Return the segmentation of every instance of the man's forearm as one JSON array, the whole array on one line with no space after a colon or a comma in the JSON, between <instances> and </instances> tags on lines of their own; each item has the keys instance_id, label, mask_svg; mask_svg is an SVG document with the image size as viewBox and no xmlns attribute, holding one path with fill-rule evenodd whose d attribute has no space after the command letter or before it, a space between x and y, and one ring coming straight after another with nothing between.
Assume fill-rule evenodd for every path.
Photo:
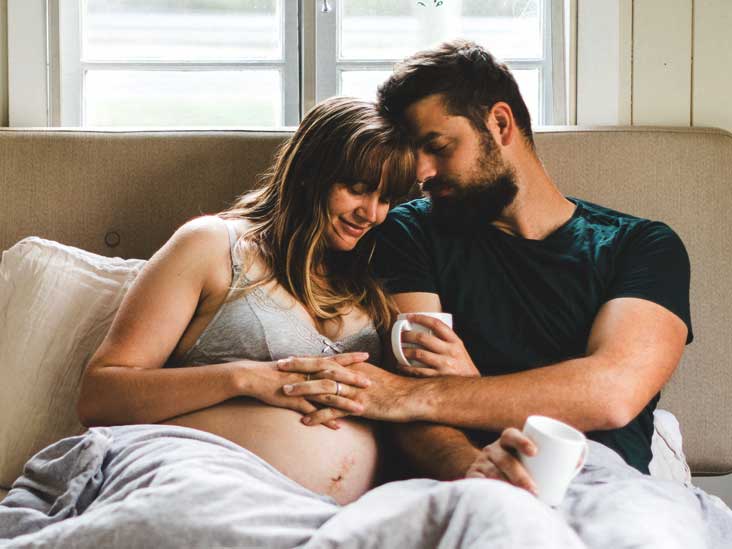
<instances>
[{"instance_id":1,"label":"man's forearm","mask_svg":"<svg viewBox=\"0 0 732 549\"><path fill-rule=\"evenodd\" d=\"M413 408L412 419L454 426L458 428L469 428L499 432L510 426L521 427L527 416L534 414L548 415L567 422L584 431L618 428L627 422L627 411L618 408L617 402L626 392L617 372L603 364L595 364L590 357L567 361L554 365L509 375L484 377L446 376L414 380L409 394Z\"/></svg>"},{"instance_id":2,"label":"man's forearm","mask_svg":"<svg viewBox=\"0 0 732 549\"><path fill-rule=\"evenodd\" d=\"M398 445L418 474L441 480L456 480L464 477L467 470L477 457L479 452L468 439L463 432L455 428L427 423L393 424L394 435Z\"/></svg>"}]
</instances>

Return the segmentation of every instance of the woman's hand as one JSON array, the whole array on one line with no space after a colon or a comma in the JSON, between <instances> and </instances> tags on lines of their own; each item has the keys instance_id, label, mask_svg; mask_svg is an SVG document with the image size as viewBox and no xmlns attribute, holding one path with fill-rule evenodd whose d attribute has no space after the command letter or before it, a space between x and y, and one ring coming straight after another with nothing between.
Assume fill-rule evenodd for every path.
<instances>
[{"instance_id":1,"label":"woman's hand","mask_svg":"<svg viewBox=\"0 0 732 549\"><path fill-rule=\"evenodd\" d=\"M347 369L346 366L361 362L368 358L368 353L346 353L338 355L315 357L292 357L275 362L261 363L247 367L250 371L247 377L249 388L244 390L246 394L270 405L292 409L303 414L311 414L323 409L318 407L314 402L325 405L335 404L346 412L339 416L328 414L326 409L325 416L331 418L321 423L333 429L339 428L336 418L351 414L359 414L363 412L363 406L352 400L340 396L341 392L367 387L371 384L365 375ZM311 390L317 395L327 395L331 398L312 398L313 402L300 395L288 395L285 390L301 383L311 385Z\"/></svg>"},{"instance_id":2,"label":"woman's hand","mask_svg":"<svg viewBox=\"0 0 732 549\"><path fill-rule=\"evenodd\" d=\"M278 367L282 370L292 372L311 373L308 380L282 387L286 395L303 397L312 402L326 406L306 415L301 421L307 425L327 424L333 420L350 415L358 415L371 419L396 422L414 421L418 414L415 408L418 404L410 395L414 383L420 380L394 374L371 364L357 361L345 367L337 368L336 371L324 370L320 360L334 357L319 357L321 358L301 359L297 358L281 361ZM348 381L349 374L355 377Z\"/></svg>"},{"instance_id":3,"label":"woman's hand","mask_svg":"<svg viewBox=\"0 0 732 549\"><path fill-rule=\"evenodd\" d=\"M502 433L499 439L483 448L477 458L468 469L465 475L466 478L485 478L505 481L513 485L527 490L536 496L537 490L533 480L522 464L518 457L519 452L527 456L536 455L537 449L533 442L519 430L515 428L507 428Z\"/></svg>"},{"instance_id":4,"label":"woman's hand","mask_svg":"<svg viewBox=\"0 0 732 549\"><path fill-rule=\"evenodd\" d=\"M344 412L344 414L331 414L330 411L321 409L320 417L327 417L332 415L333 419L325 422L326 425L335 421L335 417L342 417L346 415L359 415L363 413L364 406L352 398L360 389L368 388L371 382L364 374L348 369L349 366L363 362L368 359L368 353L362 352L355 352L336 355L312 357L292 357L278 361L278 368L283 371L296 372L305 375L305 379L294 383L285 384L282 388L283 393L287 395L297 395L290 398L307 398L308 402L320 404L327 407L336 408ZM303 395L302 391L304 386L307 390Z\"/></svg>"},{"instance_id":5,"label":"woman's hand","mask_svg":"<svg viewBox=\"0 0 732 549\"><path fill-rule=\"evenodd\" d=\"M240 395L255 398L264 403L277 407L290 409L304 415L317 410L315 406L303 398L285 395L281 390L283 384L302 381L303 376L298 374L288 374L277 370L277 362L254 362L246 360L241 362L236 371L237 384ZM331 422L327 426L333 429L338 429L336 422Z\"/></svg>"},{"instance_id":6,"label":"woman's hand","mask_svg":"<svg viewBox=\"0 0 732 549\"><path fill-rule=\"evenodd\" d=\"M317 412L319 407L301 396L287 396L282 389L283 385L289 385L305 381L307 376L303 374L294 372L285 372L278 369L278 362L256 362L244 361L242 369L239 370L239 384L241 394L255 398L267 404L278 407L290 409L304 415ZM333 419L322 423L333 430L340 429L337 420ZM354 359L340 358L341 362L348 362ZM353 382L352 375L347 378ZM295 359L299 360L311 360L309 359Z\"/></svg>"},{"instance_id":7,"label":"woman's hand","mask_svg":"<svg viewBox=\"0 0 732 549\"><path fill-rule=\"evenodd\" d=\"M440 320L429 316L417 314L410 314L407 318L410 322L417 323L429 329L431 333L412 331L404 331L401 336L404 343L418 344L419 348L402 348L406 359L419 361L423 366L407 366L397 363L397 368L404 374L419 377L429 377L443 375L480 376L480 372L475 366L462 341L453 330Z\"/></svg>"}]
</instances>

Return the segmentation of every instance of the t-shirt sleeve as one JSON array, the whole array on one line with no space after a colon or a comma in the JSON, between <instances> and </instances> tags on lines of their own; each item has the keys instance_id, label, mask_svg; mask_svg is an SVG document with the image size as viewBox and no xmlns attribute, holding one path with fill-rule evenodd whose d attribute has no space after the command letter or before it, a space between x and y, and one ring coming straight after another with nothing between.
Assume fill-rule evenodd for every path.
<instances>
[{"instance_id":1,"label":"t-shirt sleeve","mask_svg":"<svg viewBox=\"0 0 732 549\"><path fill-rule=\"evenodd\" d=\"M385 222L376 229L376 244L372 261L373 271L389 293L419 292L438 293L438 287L433 266L434 261L431 255L428 237L418 209L407 204L396 208L391 211Z\"/></svg>"},{"instance_id":2,"label":"t-shirt sleeve","mask_svg":"<svg viewBox=\"0 0 732 549\"><path fill-rule=\"evenodd\" d=\"M690 273L690 264L688 255L684 245L679 236L668 226L659 222L650 222L635 230L616 257L616 269L608 290L608 300L620 297L637 297L657 303L676 314L688 327L687 344L693 340L689 301Z\"/></svg>"}]
</instances>

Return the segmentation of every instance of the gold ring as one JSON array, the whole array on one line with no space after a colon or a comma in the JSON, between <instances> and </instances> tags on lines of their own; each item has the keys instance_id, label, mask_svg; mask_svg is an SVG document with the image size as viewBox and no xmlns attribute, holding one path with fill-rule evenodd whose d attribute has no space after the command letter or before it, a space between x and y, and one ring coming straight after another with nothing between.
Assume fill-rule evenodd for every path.
<instances>
[{"instance_id":1,"label":"gold ring","mask_svg":"<svg viewBox=\"0 0 732 549\"><path fill-rule=\"evenodd\" d=\"M336 382L336 390L335 394L336 396L340 396L341 392L341 384L338 382Z\"/></svg>"}]
</instances>

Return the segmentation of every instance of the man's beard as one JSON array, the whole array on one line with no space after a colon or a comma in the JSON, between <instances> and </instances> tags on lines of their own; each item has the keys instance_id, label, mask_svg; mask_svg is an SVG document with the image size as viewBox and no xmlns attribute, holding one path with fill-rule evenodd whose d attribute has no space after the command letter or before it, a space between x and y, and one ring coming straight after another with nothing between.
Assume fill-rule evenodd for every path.
<instances>
[{"instance_id":1,"label":"man's beard","mask_svg":"<svg viewBox=\"0 0 732 549\"><path fill-rule=\"evenodd\" d=\"M432 196L432 215L435 225L442 231L461 234L472 231L478 227L496 220L513 201L518 191L513 171L501 161L492 143L485 143L484 152L478 162L478 168L469 180L461 183L448 178L433 178L424 183L423 191L450 189L450 193L445 196Z\"/></svg>"}]
</instances>

